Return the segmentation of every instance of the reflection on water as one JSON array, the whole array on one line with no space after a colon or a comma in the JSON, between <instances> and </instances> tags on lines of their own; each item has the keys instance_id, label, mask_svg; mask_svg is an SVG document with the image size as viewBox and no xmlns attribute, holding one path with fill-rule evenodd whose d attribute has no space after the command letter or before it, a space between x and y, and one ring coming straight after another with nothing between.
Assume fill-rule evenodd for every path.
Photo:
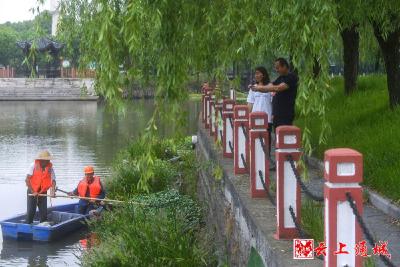
<instances>
[{"instance_id":1,"label":"reflection on water","mask_svg":"<svg viewBox=\"0 0 400 267\"><path fill-rule=\"evenodd\" d=\"M3 240L2 244L0 266L79 266L79 255L81 255L82 247L78 241L85 238L85 233L75 233L67 236L62 240L50 243L32 242L25 241Z\"/></svg>"},{"instance_id":2,"label":"reflection on water","mask_svg":"<svg viewBox=\"0 0 400 267\"><path fill-rule=\"evenodd\" d=\"M81 178L84 166L90 164L94 166L97 174L104 178L110 173L110 166L117 152L126 145L127 141L137 136L145 127L153 111L153 101L135 101L127 108L125 116L116 116L104 106L95 102L0 102L0 220L26 211L26 187L24 182L29 165L40 150L49 149L56 159L52 160L56 174L58 187L67 191L72 190ZM45 259L48 266L72 266L76 264L76 258L74 254L77 246L77 240L71 239L48 245L32 243L4 242L1 254L0 266L26 266L31 259L28 255L40 255L37 257L33 256L33 261ZM199 105L194 103L188 103L188 126L185 134L192 134L196 132L197 117ZM170 135L175 128L170 125L160 125L159 130L161 135ZM61 204L71 202L69 199L56 199L47 205ZM34 263L30 266L42 266ZM45 253L37 253L39 250Z\"/></svg>"}]
</instances>

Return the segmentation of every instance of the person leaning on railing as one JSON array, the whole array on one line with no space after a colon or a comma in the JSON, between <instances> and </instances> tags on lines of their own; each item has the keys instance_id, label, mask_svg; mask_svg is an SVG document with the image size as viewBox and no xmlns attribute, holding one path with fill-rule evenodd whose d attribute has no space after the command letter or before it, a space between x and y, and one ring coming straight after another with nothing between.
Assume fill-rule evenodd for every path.
<instances>
[{"instance_id":1,"label":"person leaning on railing","mask_svg":"<svg viewBox=\"0 0 400 267\"><path fill-rule=\"evenodd\" d=\"M271 149L271 143L272 121L272 96L270 92L266 92L256 91L252 90L253 85L249 85L249 91L247 99L248 107L250 112L265 112L268 117L268 123L269 151L268 149L269 155L268 155L270 162L270 168L272 171L275 167L271 159L270 153ZM260 66L255 68L255 80L257 85L261 86L265 86L270 83L270 79L267 71L265 67Z\"/></svg>"},{"instance_id":2,"label":"person leaning on railing","mask_svg":"<svg viewBox=\"0 0 400 267\"><path fill-rule=\"evenodd\" d=\"M273 123L275 129L280 126L285 125L292 125L294 120L295 112L295 101L297 93L298 81L298 77L293 73L289 71L289 65L287 61L283 58L277 58L274 63L275 69L279 76L275 81L266 85L255 84L251 86L252 91L265 92L276 92L273 98L272 105Z\"/></svg>"}]
</instances>

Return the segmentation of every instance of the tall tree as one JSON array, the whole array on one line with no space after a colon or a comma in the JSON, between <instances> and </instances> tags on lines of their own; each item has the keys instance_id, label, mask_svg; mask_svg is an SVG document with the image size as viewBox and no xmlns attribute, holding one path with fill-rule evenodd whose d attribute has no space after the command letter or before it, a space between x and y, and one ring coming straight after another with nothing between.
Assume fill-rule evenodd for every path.
<instances>
[{"instance_id":1,"label":"tall tree","mask_svg":"<svg viewBox=\"0 0 400 267\"><path fill-rule=\"evenodd\" d=\"M369 0L364 2L364 9L367 13L374 30L374 34L377 40L383 56L387 75L387 83L389 99L389 105L392 109L400 105L400 3L397 1L385 0L375 1Z\"/></svg>"},{"instance_id":2,"label":"tall tree","mask_svg":"<svg viewBox=\"0 0 400 267\"><path fill-rule=\"evenodd\" d=\"M13 61L17 56L18 54L18 48L16 47L16 43L18 39L18 35L17 34L12 28L3 26L0 26L0 64L5 65L3 66L12 65Z\"/></svg>"},{"instance_id":3,"label":"tall tree","mask_svg":"<svg viewBox=\"0 0 400 267\"><path fill-rule=\"evenodd\" d=\"M340 34L342 39L343 49L344 79L344 88L347 95L351 94L357 87L358 70L359 62L359 42L360 38L359 33L359 28L361 17L360 0L337 0L338 6L337 12L341 30L340 29Z\"/></svg>"},{"instance_id":4,"label":"tall tree","mask_svg":"<svg viewBox=\"0 0 400 267\"><path fill-rule=\"evenodd\" d=\"M324 101L330 94L327 69L329 65L327 52L331 48L333 36L337 31L336 6L333 0L322 1L316 0L303 1L291 0L286 1L274 0L235 1L227 0L198 0L194 1L178 0L133 1L127 0L70 0L62 2L61 15L61 27L64 31L81 29L80 40L81 63L96 62L98 92L110 101L120 97L124 80L129 79L145 80L150 76L157 86L155 116L150 122L148 129L155 129L156 115L176 121L183 114L181 110L182 103L187 97L187 90L183 87L189 76L188 70L215 73L217 80L226 79L226 69L231 67L233 62L257 58L267 53L277 56L291 55L291 60L300 77L297 105L300 116L321 120L322 129L321 141L328 129L326 121ZM304 148L311 153L310 132L306 126L304 130ZM120 69L128 57L133 62L122 73ZM143 160L146 164L151 162L151 155L145 154ZM315 59L319 64L319 75L315 76ZM139 186L145 187L146 178L142 178ZM152 75L151 69L156 69L156 75Z\"/></svg>"},{"instance_id":5,"label":"tall tree","mask_svg":"<svg viewBox=\"0 0 400 267\"><path fill-rule=\"evenodd\" d=\"M359 35L357 25L352 25L352 26L345 28L341 31L341 35L343 43L343 52L344 74L344 88L347 95L351 94L357 87L358 70L359 60Z\"/></svg>"}]
</instances>

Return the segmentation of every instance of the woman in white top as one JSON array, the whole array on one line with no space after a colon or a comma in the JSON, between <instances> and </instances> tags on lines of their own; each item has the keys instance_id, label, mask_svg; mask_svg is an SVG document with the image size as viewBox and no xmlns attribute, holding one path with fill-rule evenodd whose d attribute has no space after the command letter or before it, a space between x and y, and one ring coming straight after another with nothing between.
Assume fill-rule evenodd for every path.
<instances>
[{"instance_id":1,"label":"woman in white top","mask_svg":"<svg viewBox=\"0 0 400 267\"><path fill-rule=\"evenodd\" d=\"M271 93L267 92L267 93L256 91L251 90L251 85L249 85L249 93L247 99L248 106L250 112L263 112L267 113L268 117L268 124L269 146L269 152L271 149L271 142L272 120L272 97ZM264 67L260 66L255 69L255 80L258 85L266 85L270 83L269 75L267 71Z\"/></svg>"}]
</instances>

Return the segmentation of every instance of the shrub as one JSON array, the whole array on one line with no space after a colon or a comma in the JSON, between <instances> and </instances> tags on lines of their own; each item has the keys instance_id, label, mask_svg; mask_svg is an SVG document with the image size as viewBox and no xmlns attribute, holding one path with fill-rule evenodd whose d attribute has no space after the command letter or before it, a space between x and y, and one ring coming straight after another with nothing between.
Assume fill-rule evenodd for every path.
<instances>
[{"instance_id":1,"label":"shrub","mask_svg":"<svg viewBox=\"0 0 400 267\"><path fill-rule=\"evenodd\" d=\"M201 241L200 223L201 213L199 208L190 198L181 195L176 191L166 191L153 194L137 196L134 200L143 203L148 206L141 207L133 204L128 204L116 209L112 212L106 213L101 220L91 225L100 238L100 245L91 249L84 255L82 260L83 266L206 266L215 259L211 255L212 248L203 246Z\"/></svg>"}]
</instances>

